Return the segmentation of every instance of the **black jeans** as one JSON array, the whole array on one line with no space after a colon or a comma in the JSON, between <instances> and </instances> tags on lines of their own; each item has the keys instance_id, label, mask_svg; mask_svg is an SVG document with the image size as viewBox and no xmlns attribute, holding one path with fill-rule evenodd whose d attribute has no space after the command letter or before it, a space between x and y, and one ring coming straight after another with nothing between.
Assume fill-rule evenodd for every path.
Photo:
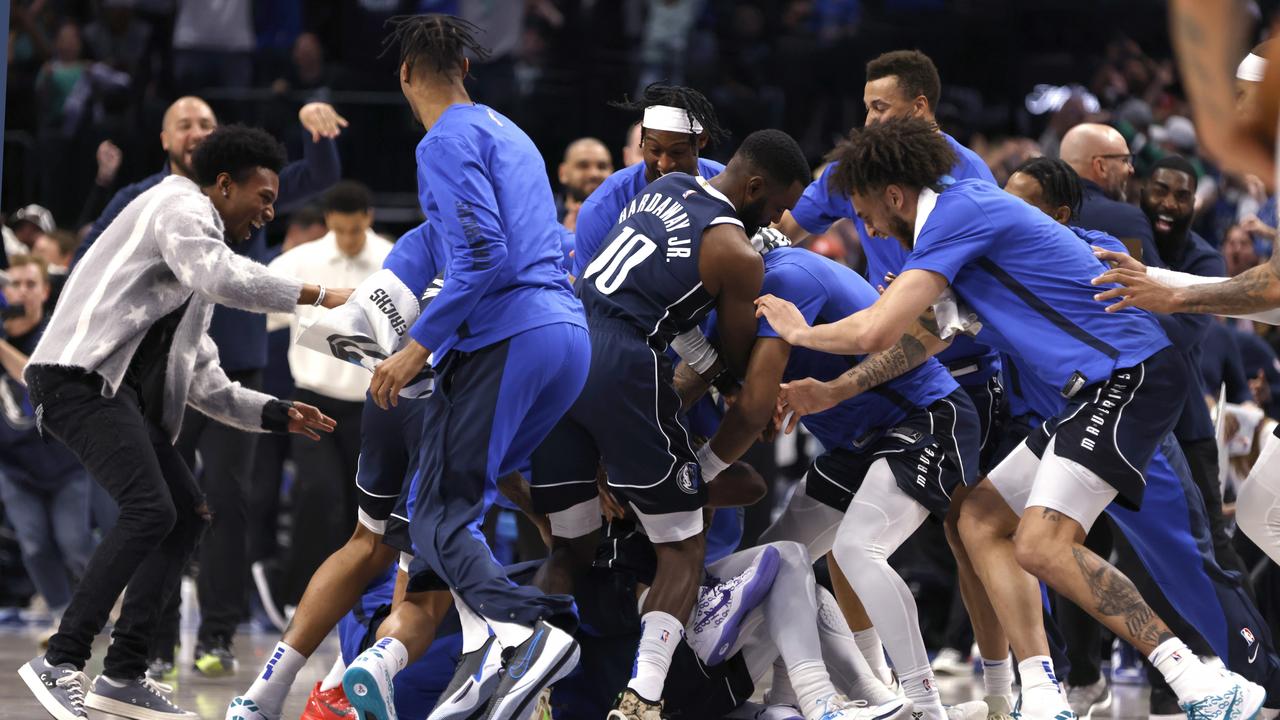
<instances>
[{"instance_id":1,"label":"black jeans","mask_svg":"<svg viewBox=\"0 0 1280 720\"><path fill-rule=\"evenodd\" d=\"M301 435L293 435L291 451L295 463L296 473L292 487L292 538L285 571L283 602L297 605L313 574L326 559L343 545L350 536L357 517L357 506L355 480L360 448L363 402L337 400L299 388L294 395L296 400L313 405L335 420L338 425L333 433L322 434L318 442Z\"/></svg>"},{"instance_id":2,"label":"black jeans","mask_svg":"<svg viewBox=\"0 0 1280 720\"><path fill-rule=\"evenodd\" d=\"M42 418L42 430L62 441L78 458L93 478L107 490L119 507L119 519L95 551L54 636L50 640L46 658L51 664L70 663L82 669L91 653L91 642L104 626L115 601L128 586L104 665L104 675L120 679L140 678L146 671L148 642L169 589L174 587L206 524L208 515L203 496L183 461L159 426L143 417L135 393L124 385L114 398L102 397L100 376L63 368L37 367L29 371L31 398Z\"/></svg>"},{"instance_id":3,"label":"black jeans","mask_svg":"<svg viewBox=\"0 0 1280 720\"><path fill-rule=\"evenodd\" d=\"M196 642L204 646L229 643L237 626L248 615L249 564L247 558L247 495L259 433L247 432L226 425L188 407L176 448L194 474L196 467L196 452L200 455L202 470L196 479L206 495L212 520L197 549L195 557L198 564L197 589L201 620ZM180 600L180 577L176 586L169 589L170 596L151 643L150 657L171 660L178 639ZM250 389L261 389L261 370L229 372L228 378Z\"/></svg>"}]
</instances>

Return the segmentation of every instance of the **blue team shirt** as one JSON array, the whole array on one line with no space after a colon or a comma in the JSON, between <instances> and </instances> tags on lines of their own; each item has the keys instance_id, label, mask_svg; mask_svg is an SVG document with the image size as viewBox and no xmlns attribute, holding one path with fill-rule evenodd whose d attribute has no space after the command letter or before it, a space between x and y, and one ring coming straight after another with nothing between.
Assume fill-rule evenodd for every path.
<instances>
[{"instance_id":1,"label":"blue team shirt","mask_svg":"<svg viewBox=\"0 0 1280 720\"><path fill-rule=\"evenodd\" d=\"M585 319L562 268L562 228L557 221L554 200L541 155L528 136L509 119L483 104L456 105L448 107L417 147L419 198L438 248L434 267L427 267L426 282L443 270L444 288L409 331L413 338L433 352L437 364L452 348L470 352L542 325L564 322L585 327Z\"/></svg>"},{"instance_id":2,"label":"blue team shirt","mask_svg":"<svg viewBox=\"0 0 1280 720\"><path fill-rule=\"evenodd\" d=\"M856 215L849 197L829 189L829 179L837 164L831 162L817 180L809 185L791 213L796 222L810 234L825 233L833 223L842 218L850 219L854 222L867 263L866 278L873 287L883 284L886 274L900 272L909 254L901 242L893 238L877 238L870 236L860 218ZM982 385L1000 369L999 355L968 336L960 336L938 356L939 361L958 370L967 365L975 368L957 377L965 385ZM957 155L957 162L949 171L947 180L979 179L995 185L995 179L982 158L946 133L941 134Z\"/></svg>"},{"instance_id":3,"label":"blue team shirt","mask_svg":"<svg viewBox=\"0 0 1280 720\"><path fill-rule=\"evenodd\" d=\"M613 173L590 194L579 210L575 231L573 269L573 276L579 277L603 244L607 235L620 220L620 215L629 202L645 189L649 183L645 177L645 163L637 163ZM697 162L698 175L708 179L717 175L725 169L719 162L699 158Z\"/></svg>"},{"instance_id":4,"label":"blue team shirt","mask_svg":"<svg viewBox=\"0 0 1280 720\"><path fill-rule=\"evenodd\" d=\"M1132 308L1114 314L1105 312L1105 305L1092 299L1099 290L1090 283L1103 266L1077 234L1032 206L987 182L968 180L956 182L938 195L926 190L921 197L914 247L903 269L929 270L946 278L959 298L976 311L984 326L977 339L1022 360L1028 370L1060 393L1077 372L1086 385L1107 380L1115 369L1134 366L1170 344L1154 316ZM930 195L937 203L929 210Z\"/></svg>"},{"instance_id":5,"label":"blue team shirt","mask_svg":"<svg viewBox=\"0 0 1280 720\"><path fill-rule=\"evenodd\" d=\"M805 416L803 424L828 449L842 446L857 449L874 440L917 408L925 407L957 390L959 385L936 359L931 358L919 367L882 385L823 412ZM779 248L765 254L765 275L762 292L792 301L811 325L836 321L873 305L879 295L856 271L803 248ZM864 356L841 356L793 346L784 375L785 380L811 377L823 381L834 379L862 360ZM758 325L758 337L779 337L763 317Z\"/></svg>"}]
</instances>

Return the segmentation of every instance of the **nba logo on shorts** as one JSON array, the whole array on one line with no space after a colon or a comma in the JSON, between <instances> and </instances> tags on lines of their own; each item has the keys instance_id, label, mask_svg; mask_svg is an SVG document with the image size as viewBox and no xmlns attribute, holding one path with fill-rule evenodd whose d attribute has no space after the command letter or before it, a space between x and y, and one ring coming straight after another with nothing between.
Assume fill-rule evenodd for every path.
<instances>
[{"instance_id":1,"label":"nba logo on shorts","mask_svg":"<svg viewBox=\"0 0 1280 720\"><path fill-rule=\"evenodd\" d=\"M661 640L664 644L669 641L669 631L663 630L661 634Z\"/></svg>"},{"instance_id":2,"label":"nba logo on shorts","mask_svg":"<svg viewBox=\"0 0 1280 720\"><path fill-rule=\"evenodd\" d=\"M1240 630L1240 634L1244 639L1246 641L1247 645L1252 646L1255 642L1255 638L1253 634L1249 628L1245 627Z\"/></svg>"},{"instance_id":3,"label":"nba logo on shorts","mask_svg":"<svg viewBox=\"0 0 1280 720\"><path fill-rule=\"evenodd\" d=\"M699 466L695 463L690 462L683 465L678 473L676 478L677 484L682 491L689 494L696 494L698 489L699 475L700 477Z\"/></svg>"}]
</instances>

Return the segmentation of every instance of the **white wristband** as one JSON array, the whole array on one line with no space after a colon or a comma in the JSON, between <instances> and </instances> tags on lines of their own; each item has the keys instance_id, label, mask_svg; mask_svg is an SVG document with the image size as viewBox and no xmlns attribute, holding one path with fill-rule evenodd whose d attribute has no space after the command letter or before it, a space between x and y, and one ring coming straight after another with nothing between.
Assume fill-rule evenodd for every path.
<instances>
[{"instance_id":1,"label":"white wristband","mask_svg":"<svg viewBox=\"0 0 1280 720\"><path fill-rule=\"evenodd\" d=\"M708 441L695 454L701 468L702 476L703 481L708 483L712 481L724 470L730 465L717 456L711 448Z\"/></svg>"},{"instance_id":2,"label":"white wristband","mask_svg":"<svg viewBox=\"0 0 1280 720\"><path fill-rule=\"evenodd\" d=\"M718 358L718 353L714 347L699 329L695 327L675 337L671 342L671 346L691 368L700 375L712 367Z\"/></svg>"},{"instance_id":3,"label":"white wristband","mask_svg":"<svg viewBox=\"0 0 1280 720\"><path fill-rule=\"evenodd\" d=\"M320 307L322 304L327 294L326 286L320 285L318 291L315 301L311 304L316 307Z\"/></svg>"}]
</instances>

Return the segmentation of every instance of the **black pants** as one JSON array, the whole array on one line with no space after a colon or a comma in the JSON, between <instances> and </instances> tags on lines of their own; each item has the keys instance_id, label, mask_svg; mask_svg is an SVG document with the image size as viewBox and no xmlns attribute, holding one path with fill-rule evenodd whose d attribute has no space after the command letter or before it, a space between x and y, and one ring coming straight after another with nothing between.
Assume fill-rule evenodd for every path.
<instances>
[{"instance_id":1,"label":"black pants","mask_svg":"<svg viewBox=\"0 0 1280 720\"><path fill-rule=\"evenodd\" d=\"M202 495L183 460L160 428L142 416L135 392L124 386L114 398L102 397L100 376L49 367L38 367L29 371L31 397L42 416L42 429L63 442L77 456L94 479L108 491L119 507L119 520L98 546L50 644L45 658L52 664L70 663L82 669L90 655L92 640L103 628L118 596L128 586L119 620L115 625L103 672L110 677L127 680L145 674L148 642L169 588L174 587L209 517Z\"/></svg>"},{"instance_id":2,"label":"black pants","mask_svg":"<svg viewBox=\"0 0 1280 720\"><path fill-rule=\"evenodd\" d=\"M201 645L229 643L237 626L248 615L249 567L246 548L247 526L247 497L254 456L259 435L227 426L188 407L176 448L194 475L198 451L202 468L196 479L206 496L212 520L197 549L195 557L198 564L197 589L201 621L196 641ZM168 589L169 599L150 645L150 657L171 660L178 639L180 600L180 577L174 587ZM261 389L261 370L229 372L228 378L250 389Z\"/></svg>"},{"instance_id":3,"label":"black pants","mask_svg":"<svg viewBox=\"0 0 1280 720\"><path fill-rule=\"evenodd\" d=\"M355 479L359 454L363 402L335 400L300 388L295 394L296 400L315 406L338 423L335 431L317 442L300 435L293 436L292 454L296 469L292 492L292 540L285 572L283 601L296 605L314 573L327 557L341 547L350 536L357 514Z\"/></svg>"}]
</instances>

